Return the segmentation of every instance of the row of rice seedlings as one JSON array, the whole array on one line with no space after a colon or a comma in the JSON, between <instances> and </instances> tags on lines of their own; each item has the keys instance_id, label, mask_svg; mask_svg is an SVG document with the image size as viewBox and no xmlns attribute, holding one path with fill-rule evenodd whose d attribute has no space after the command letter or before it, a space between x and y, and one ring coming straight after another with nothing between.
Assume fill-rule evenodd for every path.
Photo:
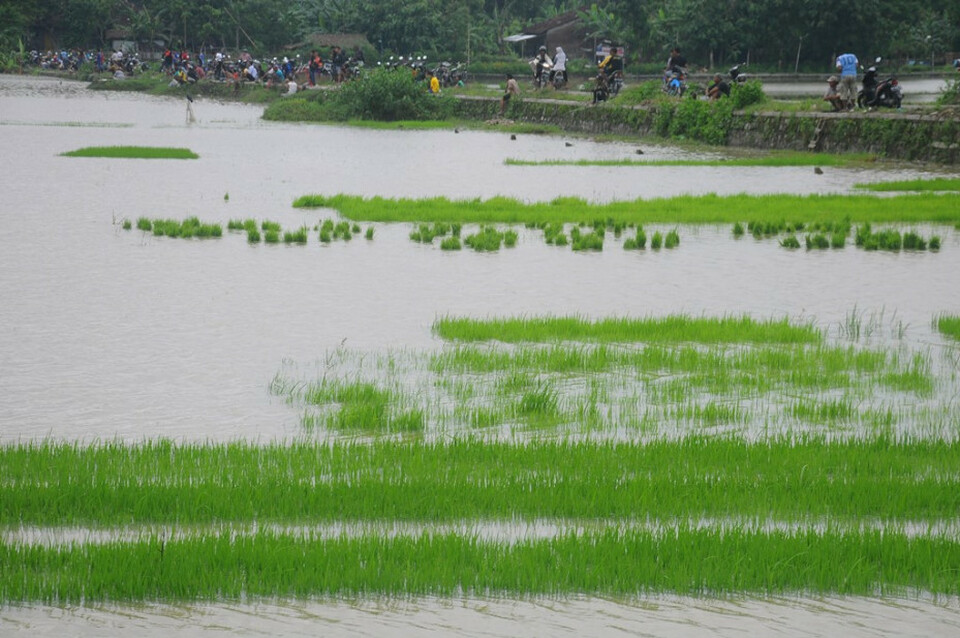
<instances>
[{"instance_id":1,"label":"row of rice seedlings","mask_svg":"<svg viewBox=\"0 0 960 638\"><path fill-rule=\"evenodd\" d=\"M626 250L643 250L646 246L646 234L641 224L636 227L636 232L634 237L626 239L623 244L623 248Z\"/></svg>"},{"instance_id":2,"label":"row of rice seedlings","mask_svg":"<svg viewBox=\"0 0 960 638\"><path fill-rule=\"evenodd\" d=\"M326 219L313 229L318 230L321 243L328 243L338 239L346 241L350 241L354 234L359 234L361 230L360 226L355 223L351 226L349 222L345 221L335 222L331 219ZM367 230L367 239L372 239L372 226Z\"/></svg>"},{"instance_id":3,"label":"row of rice seedlings","mask_svg":"<svg viewBox=\"0 0 960 638\"><path fill-rule=\"evenodd\" d=\"M451 236L453 237L448 237L441 240L440 245L441 250L448 251L457 251L461 250L462 246L459 236Z\"/></svg>"},{"instance_id":4,"label":"row of rice seedlings","mask_svg":"<svg viewBox=\"0 0 960 638\"><path fill-rule=\"evenodd\" d=\"M75 157L127 158L132 159L196 159L200 156L186 148L130 146L98 146L96 147L87 147L63 153L62 156Z\"/></svg>"},{"instance_id":5,"label":"row of rice seedlings","mask_svg":"<svg viewBox=\"0 0 960 638\"><path fill-rule=\"evenodd\" d=\"M141 216L137 221L137 228L145 232L151 232L156 236L164 236L176 238L218 238L222 236L222 228L220 224L211 224L203 223L196 217L190 217L181 221L169 219L151 219ZM125 225L124 228L130 230L129 226Z\"/></svg>"},{"instance_id":6,"label":"row of rice seedlings","mask_svg":"<svg viewBox=\"0 0 960 638\"><path fill-rule=\"evenodd\" d=\"M614 343L649 342L752 343L817 343L822 341L824 334L811 323L794 323L785 318L757 320L748 316L696 317L678 314L661 317L636 318L618 317L592 320L581 316L551 317L511 317L480 319L446 316L435 319L431 331L441 339L460 341L498 341L508 343L529 342L588 341Z\"/></svg>"},{"instance_id":7,"label":"row of rice seedlings","mask_svg":"<svg viewBox=\"0 0 960 638\"><path fill-rule=\"evenodd\" d=\"M512 198L498 197L485 200L450 200L446 198L398 199L376 197L370 198L343 194L331 196L310 195L297 198L294 207L329 207L337 210L345 217L356 220L392 222L401 221L428 223L438 221L468 223L567 223L585 219L615 219L627 224L667 223L671 224L732 223L747 219L763 222L789 219L805 223L846 220L850 222L957 223L960 219L960 194L922 194L878 198L872 195L776 195L682 196L661 199L590 203L582 199L566 197L543 203L525 203Z\"/></svg>"},{"instance_id":8,"label":"row of rice seedlings","mask_svg":"<svg viewBox=\"0 0 960 638\"><path fill-rule=\"evenodd\" d=\"M941 246L941 240L939 236L934 235L928 241L918 234L912 231L901 233L894 229L887 229L874 232L868 222L857 228L855 240L857 246L869 251L882 250L892 251L907 250L925 250L938 251Z\"/></svg>"},{"instance_id":9,"label":"row of rice seedlings","mask_svg":"<svg viewBox=\"0 0 960 638\"><path fill-rule=\"evenodd\" d=\"M956 315L941 314L941 315L935 318L936 329L941 333L950 337L960 340L960 316Z\"/></svg>"},{"instance_id":10,"label":"row of rice seedlings","mask_svg":"<svg viewBox=\"0 0 960 638\"><path fill-rule=\"evenodd\" d=\"M749 221L746 228L757 240L766 237L771 237L781 234L791 234L804 231L808 231L815 234L833 235L838 234L845 236L849 234L851 229L851 222L849 218L840 220L822 220L806 223L801 221L789 222L782 220L768 220L764 221L756 220ZM733 236L738 237L744 236L744 227L740 222L736 222L733 227Z\"/></svg>"},{"instance_id":11,"label":"row of rice seedlings","mask_svg":"<svg viewBox=\"0 0 960 638\"><path fill-rule=\"evenodd\" d=\"M501 231L491 226L481 226L478 232L467 236L463 239L462 243L479 252L491 252L499 250L502 245L509 248L516 245L518 238L517 232L510 229Z\"/></svg>"},{"instance_id":12,"label":"row of rice seedlings","mask_svg":"<svg viewBox=\"0 0 960 638\"><path fill-rule=\"evenodd\" d=\"M456 439L439 443L378 441L369 444L271 443L178 444L164 440L131 445L100 443L89 446L54 442L24 443L0 448L4 480L0 487L0 524L57 526L151 523L205 524L222 521L292 522L352 520L600 519L732 517L801 521L824 517L843 523L870 517L894 521L955 520L960 502L960 442L895 440L891 437L841 441L810 437L785 437L753 443L738 437L689 436L681 440L652 439L644 444L535 439L522 444ZM686 418L737 419L738 413L731 409L680 407ZM537 415L553 416L550 396L529 407Z\"/></svg>"},{"instance_id":13,"label":"row of rice seedlings","mask_svg":"<svg viewBox=\"0 0 960 638\"><path fill-rule=\"evenodd\" d=\"M568 245L568 238L564 231L564 224L560 223L547 223L542 225L542 229L544 234L544 240L547 245L562 246Z\"/></svg>"},{"instance_id":14,"label":"row of rice seedlings","mask_svg":"<svg viewBox=\"0 0 960 638\"><path fill-rule=\"evenodd\" d=\"M907 191L960 191L960 179L956 178L935 178L933 179L925 179L903 180L874 183L859 183L855 184L855 188L866 190L884 192Z\"/></svg>"},{"instance_id":15,"label":"row of rice seedlings","mask_svg":"<svg viewBox=\"0 0 960 638\"><path fill-rule=\"evenodd\" d=\"M667 533L645 530L601 529L543 539L489 541L454 533L387 537L377 534L329 539L317 534L303 535L263 532L247 537L223 533L171 540L158 536L131 543L79 544L53 548L0 543L0 601L7 603L40 602L57 605L114 601L184 601L368 595L469 596L582 594L628 596L658 593L709 595L740 593L776 594L909 595L931 594L955 597L960 591L954 568L960 561L960 543L943 533L918 538L896 530L759 531L743 529L702 529L686 525Z\"/></svg>"}]
</instances>

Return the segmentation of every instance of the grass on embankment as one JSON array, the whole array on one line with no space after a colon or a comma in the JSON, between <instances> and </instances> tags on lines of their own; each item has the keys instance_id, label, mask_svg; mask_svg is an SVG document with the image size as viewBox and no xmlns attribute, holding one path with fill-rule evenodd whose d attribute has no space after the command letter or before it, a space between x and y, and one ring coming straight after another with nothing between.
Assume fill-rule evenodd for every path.
<instances>
[{"instance_id":1,"label":"grass on embankment","mask_svg":"<svg viewBox=\"0 0 960 638\"><path fill-rule=\"evenodd\" d=\"M581 317L517 317L481 319L450 317L437 318L432 327L433 333L446 340L466 341L537 342L576 341L591 341L613 343L644 342L761 343L814 343L822 340L822 333L811 324L795 325L786 319L772 320L756 320L747 316L709 317L674 316L635 319L629 318L613 318L592 320Z\"/></svg>"},{"instance_id":2,"label":"grass on embankment","mask_svg":"<svg viewBox=\"0 0 960 638\"><path fill-rule=\"evenodd\" d=\"M846 218L851 222L955 223L960 221L960 195L923 193L909 196L880 198L870 195L785 195L683 196L671 198L625 201L597 204L578 198L559 198L550 202L526 203L508 197L497 197L485 200L451 200L442 197L417 199L369 198L350 195L305 195L294 201L295 208L321 207L335 209L343 216L356 221L387 222L537 223L563 223L607 219L636 224L656 223L695 224L732 223L749 219L763 221L827 222Z\"/></svg>"},{"instance_id":3,"label":"grass on embankment","mask_svg":"<svg viewBox=\"0 0 960 638\"><path fill-rule=\"evenodd\" d=\"M873 183L858 183L854 186L859 189L880 192L918 191L916 192L931 191L960 191L960 178L937 178L935 179L922 179L893 181Z\"/></svg>"},{"instance_id":4,"label":"grass on embankment","mask_svg":"<svg viewBox=\"0 0 960 638\"><path fill-rule=\"evenodd\" d=\"M452 533L386 537L381 535L329 538L317 533L300 534L261 532L246 536L225 532L169 541L158 535L137 541L47 547L0 543L0 601L69 604L109 601L217 600L359 595L549 595L582 594L630 596L651 592L711 595L746 592L773 594L811 592L859 595L930 593L957 596L960 591L955 567L960 563L960 544L943 534L915 538L896 530L763 531L702 529L686 524L668 532L610 529L566 534L546 539L494 541Z\"/></svg>"},{"instance_id":5,"label":"grass on embankment","mask_svg":"<svg viewBox=\"0 0 960 638\"><path fill-rule=\"evenodd\" d=\"M149 524L207 525L228 522L276 522L293 524L336 521L393 521L448 522L466 520L633 520L713 517L746 520L853 523L867 516L887 521L953 521L960 506L960 441L895 441L888 437L842 441L797 436L751 443L740 438L695 436L682 440L655 440L647 443L531 441L522 445L464 439L441 443L381 441L372 444L276 443L260 446L252 443L186 444L155 440L139 444L101 443L89 446L56 442L26 443L0 447L0 526L97 526Z\"/></svg>"},{"instance_id":6,"label":"grass on embankment","mask_svg":"<svg viewBox=\"0 0 960 638\"><path fill-rule=\"evenodd\" d=\"M952 338L960 340L960 316L950 315L942 315L935 319L935 324L939 332Z\"/></svg>"},{"instance_id":7,"label":"grass on embankment","mask_svg":"<svg viewBox=\"0 0 960 638\"><path fill-rule=\"evenodd\" d=\"M608 160L579 159L575 160L558 159L537 161L508 158L503 163L509 166L603 166L607 167L666 166L767 167L816 166L844 167L876 162L878 156L865 154L838 155L830 154L791 153L787 154L773 154L762 157L727 157L715 159L659 160L616 159Z\"/></svg>"},{"instance_id":8,"label":"grass on embankment","mask_svg":"<svg viewBox=\"0 0 960 638\"><path fill-rule=\"evenodd\" d=\"M100 147L86 147L60 154L67 157L90 157L113 158L144 159L196 159L200 156L186 148L127 146L104 146Z\"/></svg>"}]
</instances>

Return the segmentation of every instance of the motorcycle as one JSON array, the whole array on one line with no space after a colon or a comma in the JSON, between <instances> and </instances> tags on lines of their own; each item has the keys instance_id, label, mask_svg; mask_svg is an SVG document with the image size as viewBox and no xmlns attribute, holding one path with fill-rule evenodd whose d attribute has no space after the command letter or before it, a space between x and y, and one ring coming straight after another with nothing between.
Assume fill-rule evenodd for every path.
<instances>
[{"instance_id":1,"label":"motorcycle","mask_svg":"<svg viewBox=\"0 0 960 638\"><path fill-rule=\"evenodd\" d=\"M750 77L745 73L741 72L741 67L745 67L748 63L742 63L729 68L729 75L732 81L736 83L743 83L747 81Z\"/></svg>"},{"instance_id":2,"label":"motorcycle","mask_svg":"<svg viewBox=\"0 0 960 638\"><path fill-rule=\"evenodd\" d=\"M675 97L682 97L686 90L686 75L685 70L679 67L673 67L668 74L664 78L663 91L669 95Z\"/></svg>"},{"instance_id":3,"label":"motorcycle","mask_svg":"<svg viewBox=\"0 0 960 638\"><path fill-rule=\"evenodd\" d=\"M878 70L877 65L881 62L881 58L877 57L874 65L866 70L863 79L863 85L857 96L857 106L862 108L886 107L900 109L902 102L902 90L896 77L891 75L881 81L877 81Z\"/></svg>"},{"instance_id":4,"label":"motorcycle","mask_svg":"<svg viewBox=\"0 0 960 638\"><path fill-rule=\"evenodd\" d=\"M610 75L608 79L608 83L609 93L613 96L617 96L624 85L623 74L622 70L615 70Z\"/></svg>"}]
</instances>

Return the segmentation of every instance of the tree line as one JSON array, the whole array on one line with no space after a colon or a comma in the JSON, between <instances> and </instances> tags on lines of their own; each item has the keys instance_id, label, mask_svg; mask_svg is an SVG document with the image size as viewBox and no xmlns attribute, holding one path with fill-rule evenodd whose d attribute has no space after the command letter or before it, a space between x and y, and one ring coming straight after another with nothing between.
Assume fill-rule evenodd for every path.
<instances>
[{"instance_id":1,"label":"tree line","mask_svg":"<svg viewBox=\"0 0 960 638\"><path fill-rule=\"evenodd\" d=\"M710 67L745 61L783 70L828 67L833 56L849 50L867 59L877 56L943 64L948 53L960 51L960 7L955 0L852 0L843 4L830 0L608 0L591 4L558 0L0 0L0 49L87 48L109 47L108 33L116 28L127 32L133 40L193 50L227 47L267 52L301 41L310 33L363 33L378 50L400 54L423 53L458 57L517 53L504 39L533 24L572 11L577 11L590 40L608 39L627 46L629 61L658 62L665 59L670 48L678 45L693 64Z\"/></svg>"}]
</instances>

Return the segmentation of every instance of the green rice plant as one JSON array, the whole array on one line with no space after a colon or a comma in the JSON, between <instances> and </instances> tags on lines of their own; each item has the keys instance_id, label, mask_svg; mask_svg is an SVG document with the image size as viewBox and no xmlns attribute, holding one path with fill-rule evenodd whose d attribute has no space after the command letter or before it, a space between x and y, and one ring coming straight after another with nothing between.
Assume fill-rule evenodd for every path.
<instances>
[{"instance_id":1,"label":"green rice plant","mask_svg":"<svg viewBox=\"0 0 960 638\"><path fill-rule=\"evenodd\" d=\"M463 241L464 244L479 252L490 252L499 250L504 239L503 233L490 226L482 226L478 232L467 236Z\"/></svg>"},{"instance_id":2,"label":"green rice plant","mask_svg":"<svg viewBox=\"0 0 960 638\"><path fill-rule=\"evenodd\" d=\"M319 238L320 242L326 244L331 243L333 238L330 230L325 229L321 227L320 233L319 234Z\"/></svg>"},{"instance_id":3,"label":"green rice plant","mask_svg":"<svg viewBox=\"0 0 960 638\"><path fill-rule=\"evenodd\" d=\"M309 385L303 392L303 400L309 405L336 405L340 407L324 421L325 425L340 430L366 432L407 432L423 429L424 419L422 411L404 409L397 394L368 381L357 380L353 381L325 380L319 383Z\"/></svg>"},{"instance_id":4,"label":"green rice plant","mask_svg":"<svg viewBox=\"0 0 960 638\"><path fill-rule=\"evenodd\" d=\"M936 178L934 179L925 179L903 180L874 183L859 183L855 184L855 188L866 190L885 192L898 191L960 191L960 179L956 178Z\"/></svg>"},{"instance_id":5,"label":"green rice plant","mask_svg":"<svg viewBox=\"0 0 960 638\"><path fill-rule=\"evenodd\" d=\"M232 219L228 221L227 228L229 230L242 231L246 230L245 222L242 220L236 219Z\"/></svg>"},{"instance_id":6,"label":"green rice plant","mask_svg":"<svg viewBox=\"0 0 960 638\"><path fill-rule=\"evenodd\" d=\"M368 226L365 232L365 238L368 240L372 240L374 236L374 227L372 226Z\"/></svg>"},{"instance_id":7,"label":"green rice plant","mask_svg":"<svg viewBox=\"0 0 960 638\"><path fill-rule=\"evenodd\" d=\"M256 220L247 218L243 222L243 229L248 232L251 230L258 230L258 226Z\"/></svg>"},{"instance_id":8,"label":"green rice plant","mask_svg":"<svg viewBox=\"0 0 960 638\"><path fill-rule=\"evenodd\" d=\"M960 340L960 316L954 315L942 314L935 319L935 324L938 331L943 334L956 339Z\"/></svg>"},{"instance_id":9,"label":"green rice plant","mask_svg":"<svg viewBox=\"0 0 960 638\"><path fill-rule=\"evenodd\" d=\"M296 231L285 231L283 234L283 239L284 243L293 243L306 244L308 240L308 231L306 227L302 227Z\"/></svg>"},{"instance_id":10,"label":"green rice plant","mask_svg":"<svg viewBox=\"0 0 960 638\"><path fill-rule=\"evenodd\" d=\"M132 222L128 219L125 218L122 222L122 228L125 230L131 230L132 228Z\"/></svg>"},{"instance_id":11,"label":"green rice plant","mask_svg":"<svg viewBox=\"0 0 960 638\"><path fill-rule=\"evenodd\" d=\"M150 219L143 217L139 217L137 220L136 225L138 229L147 232L152 232L152 223Z\"/></svg>"},{"instance_id":12,"label":"green rice plant","mask_svg":"<svg viewBox=\"0 0 960 638\"><path fill-rule=\"evenodd\" d=\"M259 230L255 227L251 228L248 227L246 230L248 243L259 243L261 240L261 234Z\"/></svg>"},{"instance_id":13,"label":"green rice plant","mask_svg":"<svg viewBox=\"0 0 960 638\"><path fill-rule=\"evenodd\" d=\"M279 243L280 239L280 235L279 231L272 229L268 229L264 231L264 242L272 244Z\"/></svg>"},{"instance_id":14,"label":"green rice plant","mask_svg":"<svg viewBox=\"0 0 960 638\"><path fill-rule=\"evenodd\" d=\"M929 249L932 251L939 251L941 246L941 238L936 235L931 236L929 243Z\"/></svg>"},{"instance_id":15,"label":"green rice plant","mask_svg":"<svg viewBox=\"0 0 960 638\"><path fill-rule=\"evenodd\" d=\"M800 243L795 235L789 235L779 242L780 246L785 248L792 249L800 249Z\"/></svg>"},{"instance_id":16,"label":"green rice plant","mask_svg":"<svg viewBox=\"0 0 960 638\"><path fill-rule=\"evenodd\" d=\"M915 250L922 251L927 249L927 243L920 235L912 231L908 231L903 234L902 241L902 246L904 250Z\"/></svg>"},{"instance_id":17,"label":"green rice plant","mask_svg":"<svg viewBox=\"0 0 960 638\"><path fill-rule=\"evenodd\" d=\"M521 224L546 222L567 223L585 219L614 219L633 224L733 223L745 219L780 224L785 218L804 223L844 220L848 223L927 222L956 224L960 219L960 194L923 193L919 194L878 198L872 195L784 195L682 196L662 199L622 201L593 205L574 197L543 203L525 203L511 198L497 197L486 200L410 199L365 198L351 195L303 196L293 203L295 207L323 206L336 209L347 218L358 221L396 221Z\"/></svg>"},{"instance_id":18,"label":"green rice plant","mask_svg":"<svg viewBox=\"0 0 960 638\"><path fill-rule=\"evenodd\" d=\"M581 234L576 228L571 230L571 242L572 250L577 251L602 251L604 238L603 229L593 231L593 232Z\"/></svg>"},{"instance_id":19,"label":"green rice plant","mask_svg":"<svg viewBox=\"0 0 960 638\"><path fill-rule=\"evenodd\" d=\"M578 341L617 342L623 343L638 342L764 343L820 343L823 338L822 333L810 323L796 325L785 319L754 320L748 316L694 317L683 315L672 315L663 317L639 318L610 318L593 320L577 316L557 317L537 317L493 318L481 320L446 316L434 320L432 332L444 340L470 341L535 342Z\"/></svg>"},{"instance_id":20,"label":"green rice plant","mask_svg":"<svg viewBox=\"0 0 960 638\"><path fill-rule=\"evenodd\" d=\"M745 234L745 230L743 226L740 221L736 221L733 226L732 233L735 238L741 238Z\"/></svg>"},{"instance_id":21,"label":"green rice plant","mask_svg":"<svg viewBox=\"0 0 960 638\"><path fill-rule=\"evenodd\" d=\"M555 418L560 412L558 391L548 383L538 382L535 387L523 392L516 405L516 414L523 418L541 421Z\"/></svg>"},{"instance_id":22,"label":"green rice plant","mask_svg":"<svg viewBox=\"0 0 960 638\"><path fill-rule=\"evenodd\" d=\"M830 244L831 248L836 249L840 249L845 247L846 238L846 234L838 232L831 233Z\"/></svg>"},{"instance_id":23,"label":"green rice plant","mask_svg":"<svg viewBox=\"0 0 960 638\"><path fill-rule=\"evenodd\" d=\"M651 239L651 248L655 250L659 250L663 243L663 237L660 231L655 231Z\"/></svg>"},{"instance_id":24,"label":"green rice plant","mask_svg":"<svg viewBox=\"0 0 960 638\"><path fill-rule=\"evenodd\" d=\"M101 146L99 147L86 147L61 154L67 157L131 158L136 159L197 159L199 155L185 148L146 147L136 146Z\"/></svg>"},{"instance_id":25,"label":"green rice plant","mask_svg":"<svg viewBox=\"0 0 960 638\"><path fill-rule=\"evenodd\" d=\"M824 234L820 233L817 233L813 235L806 235L805 242L807 250L816 249L826 249L830 247L830 242Z\"/></svg>"},{"instance_id":26,"label":"green rice plant","mask_svg":"<svg viewBox=\"0 0 960 638\"><path fill-rule=\"evenodd\" d=\"M679 244L679 235L675 229L668 232L664 240L664 248L671 249L677 247Z\"/></svg>"},{"instance_id":27,"label":"green rice plant","mask_svg":"<svg viewBox=\"0 0 960 638\"><path fill-rule=\"evenodd\" d=\"M341 239L345 241L350 241L352 238L351 226L349 222L341 221L336 224L333 229L333 239Z\"/></svg>"},{"instance_id":28,"label":"green rice plant","mask_svg":"<svg viewBox=\"0 0 960 638\"><path fill-rule=\"evenodd\" d=\"M335 227L334 221L330 219L326 219L321 223L320 230L325 231L331 234L331 236L334 231Z\"/></svg>"},{"instance_id":29,"label":"green rice plant","mask_svg":"<svg viewBox=\"0 0 960 638\"><path fill-rule=\"evenodd\" d=\"M508 247L513 247L516 245L518 238L517 232L507 229L509 230L504 231L503 237L504 246L510 248Z\"/></svg>"},{"instance_id":30,"label":"green rice plant","mask_svg":"<svg viewBox=\"0 0 960 638\"><path fill-rule=\"evenodd\" d=\"M261 224L261 230L266 231L272 231L278 233L280 233L282 229L280 224L275 222L265 220Z\"/></svg>"},{"instance_id":31,"label":"green rice plant","mask_svg":"<svg viewBox=\"0 0 960 638\"><path fill-rule=\"evenodd\" d=\"M351 232L354 234L358 234L361 233L361 228L359 224L354 223L351 228Z\"/></svg>"},{"instance_id":32,"label":"green rice plant","mask_svg":"<svg viewBox=\"0 0 960 638\"><path fill-rule=\"evenodd\" d=\"M629 520L654 516L663 520L710 517L799 521L827 517L834 522L859 524L864 518L920 522L954 520L960 484L960 442L907 440L882 435L858 440L789 436L753 442L738 437L692 435L681 440L656 439L643 443L538 440L523 444L468 439L429 443L419 440L376 440L368 444L304 441L262 444L247 442L183 444L158 439L130 445L114 441L89 445L51 441L10 444L0 447L0 522L6 526L95 526L157 523L208 524L220 521L292 522L362 520L441 521L511 519ZM393 394L379 387L340 382L339 404L351 412L338 420L352 432L369 433L375 420L386 420L391 431L421 432L418 410L392 405ZM532 414L552 414L558 409L547 387L537 396L532 386L527 405ZM700 407L705 422L737 418L736 410ZM843 408L826 408L824 414L842 413ZM695 419L696 408L684 408Z\"/></svg>"},{"instance_id":33,"label":"green rice plant","mask_svg":"<svg viewBox=\"0 0 960 638\"><path fill-rule=\"evenodd\" d=\"M440 246L441 250L448 251L458 251L462 249L460 238L455 236L445 238L440 242Z\"/></svg>"}]
</instances>

